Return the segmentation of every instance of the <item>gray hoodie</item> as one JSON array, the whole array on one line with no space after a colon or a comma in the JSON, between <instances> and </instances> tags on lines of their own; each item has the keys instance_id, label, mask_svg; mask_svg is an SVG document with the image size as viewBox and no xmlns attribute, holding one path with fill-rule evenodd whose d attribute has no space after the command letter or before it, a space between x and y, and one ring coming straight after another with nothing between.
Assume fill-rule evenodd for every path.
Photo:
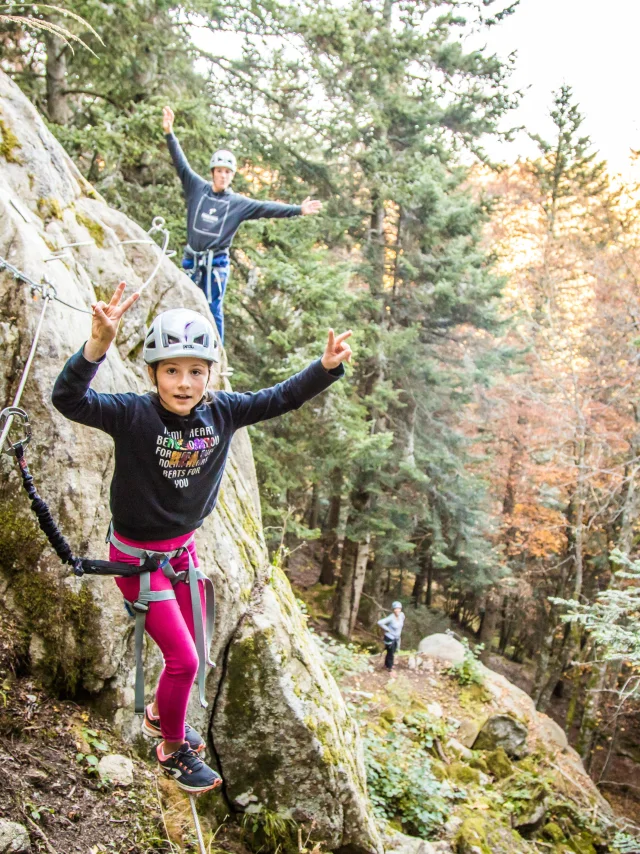
<instances>
[{"instance_id":1,"label":"gray hoodie","mask_svg":"<svg viewBox=\"0 0 640 854\"><path fill-rule=\"evenodd\" d=\"M399 642L405 620L405 615L402 611L397 618L394 612L376 623L383 628L385 632L385 635Z\"/></svg>"}]
</instances>

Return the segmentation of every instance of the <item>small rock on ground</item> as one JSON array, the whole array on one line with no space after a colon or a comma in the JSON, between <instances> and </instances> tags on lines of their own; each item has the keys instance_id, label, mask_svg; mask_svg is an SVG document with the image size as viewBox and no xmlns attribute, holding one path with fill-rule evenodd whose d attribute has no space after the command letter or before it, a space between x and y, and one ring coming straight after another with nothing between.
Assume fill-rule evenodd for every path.
<instances>
[{"instance_id":1,"label":"small rock on ground","mask_svg":"<svg viewBox=\"0 0 640 854\"><path fill-rule=\"evenodd\" d=\"M98 765L98 770L101 777L107 779L116 785L123 787L128 787L134 784L134 768L132 760L120 754L108 754L101 759Z\"/></svg>"},{"instance_id":2,"label":"small rock on ground","mask_svg":"<svg viewBox=\"0 0 640 854\"><path fill-rule=\"evenodd\" d=\"M19 823L0 818L0 854L25 854L32 851L28 833L25 827Z\"/></svg>"}]
</instances>

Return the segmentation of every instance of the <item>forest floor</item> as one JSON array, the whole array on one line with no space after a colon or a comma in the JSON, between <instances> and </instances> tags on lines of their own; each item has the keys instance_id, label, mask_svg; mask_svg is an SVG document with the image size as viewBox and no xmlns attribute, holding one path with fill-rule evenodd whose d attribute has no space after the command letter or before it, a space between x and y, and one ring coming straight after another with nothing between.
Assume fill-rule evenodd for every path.
<instances>
[{"instance_id":1,"label":"forest floor","mask_svg":"<svg viewBox=\"0 0 640 854\"><path fill-rule=\"evenodd\" d=\"M607 758L609 744L605 741L597 746L590 774L597 783L601 791L617 813L640 825L640 716L622 719L617 740L617 749L608 760L606 774L601 772ZM309 612L309 623L317 632L331 634L330 613L334 588L318 584L319 572L319 554L314 542L296 550L288 560L287 574L298 597L305 602ZM409 633L405 632L403 638L403 648L416 648L421 638L430 634L444 631L448 625L459 634L465 634L443 614L435 609L430 613L423 607L417 615L411 609L406 610ZM518 663L496 653L491 655L487 665L527 693L531 693L535 670L535 662ZM546 713L564 729L570 698L570 690L553 697ZM380 634L358 623L354 633L353 641L373 651L384 649ZM575 726L568 732L569 744L575 746L579 732ZM408 579L402 593L396 590L394 596L410 596L412 579ZM383 670L370 676L377 683L385 680L387 674ZM421 678L406 671L405 677L415 680ZM469 640L474 638L467 633Z\"/></svg>"},{"instance_id":2,"label":"forest floor","mask_svg":"<svg viewBox=\"0 0 640 854\"><path fill-rule=\"evenodd\" d=\"M142 737L135 750L120 739L108 722L85 706L54 698L20 671L25 642L17 629L4 614L0 627L0 817L23 825L29 833L32 851L50 854L148 854L152 852L195 852L197 844L188 800L173 784L157 771L152 758L152 743ZM242 842L241 827L226 821L216 830L202 818L203 831L210 849L232 854L249 854ZM134 784L120 787L100 778L94 763L106 754L119 754L133 762ZM206 794L199 802L199 814L209 813L202 799L220 796Z\"/></svg>"},{"instance_id":3,"label":"forest floor","mask_svg":"<svg viewBox=\"0 0 640 854\"><path fill-rule=\"evenodd\" d=\"M53 698L21 670L25 641L10 619L2 619L0 630L0 817L17 822L27 827L33 852L52 854L141 854L176 851L193 852L197 850L188 801L168 780L158 774L151 757L152 743L142 740L134 747L123 742L108 721L83 705ZM348 702L357 702L360 695L373 694L386 706L402 706L404 696L421 697L425 703L438 702L446 715L456 713L457 695L449 680L434 672L432 680L409 668L407 654L399 655L397 671L391 678L382 667L382 658L372 657L373 670L364 674L345 675L338 681ZM201 820L210 851L249 854L241 828L231 816L219 826ZM317 632L327 632L330 589L316 586L309 570L304 580L311 583L305 590L294 577L297 595L307 603L310 624ZM101 780L90 757L98 758L108 753L122 754L133 762L135 785L123 788ZM627 792L605 793L617 812L639 823L640 803ZM526 689L527 669L495 656L491 667ZM383 649L375 634L360 628L356 640L370 649ZM634 763L623 778L620 766L615 765L615 780L632 779L638 768ZM201 800L200 815L218 813Z\"/></svg>"}]
</instances>

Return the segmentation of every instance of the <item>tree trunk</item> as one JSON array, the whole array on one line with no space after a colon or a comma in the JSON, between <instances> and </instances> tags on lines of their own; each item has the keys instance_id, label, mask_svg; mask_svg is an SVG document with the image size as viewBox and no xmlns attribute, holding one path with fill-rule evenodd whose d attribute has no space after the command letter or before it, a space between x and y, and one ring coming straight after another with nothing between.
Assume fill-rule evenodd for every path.
<instances>
[{"instance_id":1,"label":"tree trunk","mask_svg":"<svg viewBox=\"0 0 640 854\"><path fill-rule=\"evenodd\" d=\"M363 625L369 629L373 628L380 617L383 613L377 603L381 603L384 596L384 590L385 574L383 564L373 548L365 574L364 587L359 609L358 618Z\"/></svg>"},{"instance_id":2,"label":"tree trunk","mask_svg":"<svg viewBox=\"0 0 640 854\"><path fill-rule=\"evenodd\" d=\"M315 529L318 527L319 511L320 502L319 497L319 491L317 483L313 483L312 492L309 511L308 526L311 529Z\"/></svg>"},{"instance_id":3,"label":"tree trunk","mask_svg":"<svg viewBox=\"0 0 640 854\"><path fill-rule=\"evenodd\" d=\"M600 722L599 717L599 712L601 704L602 691L607 683L608 669L606 662L594 663L587 685L579 737L576 747L586 767L588 768L598 732ZM598 651L596 647L595 654L597 658Z\"/></svg>"},{"instance_id":4,"label":"tree trunk","mask_svg":"<svg viewBox=\"0 0 640 854\"><path fill-rule=\"evenodd\" d=\"M617 669L609 666L607 662L599 662L594 664L588 681L577 747L584 764L589 770L598 734L600 721L600 710L605 688L609 682L616 683L618 674ZM623 506L618 543L618 547L623 554L628 556L632 550L634 537L634 525L638 516L640 496L636 487L639 466L626 466L625 473L627 486ZM632 458L637 459L640 448L640 436L636 435L631 442ZM593 652L598 658L598 648ZM610 584L615 586L615 577Z\"/></svg>"},{"instance_id":5,"label":"tree trunk","mask_svg":"<svg viewBox=\"0 0 640 854\"><path fill-rule=\"evenodd\" d=\"M568 525L569 538L573 546L573 563L574 575L572 597L578 602L582 592L584 568L584 520L586 497L586 470L585 466L586 448L586 440L583 433L576 438L576 457L577 479L576 488L566 512ZM580 628L575 624L565 627L563 634L563 642L554 661L548 662L549 666L545 682L545 673L541 674L539 682L542 686L536 700L534 696L538 710L544 712L547 708L556 685L579 647L580 639Z\"/></svg>"},{"instance_id":6,"label":"tree trunk","mask_svg":"<svg viewBox=\"0 0 640 854\"><path fill-rule=\"evenodd\" d=\"M335 468L331 476L331 493L327 523L323 533L323 555L321 571L319 582L325 585L332 585L335 581L337 564L339 557L339 541L338 530L341 509L343 476L341 468Z\"/></svg>"},{"instance_id":7,"label":"tree trunk","mask_svg":"<svg viewBox=\"0 0 640 854\"><path fill-rule=\"evenodd\" d=\"M479 643L485 645L481 655L481 659L482 663L487 664L492 651L492 642L496 632L500 615L499 608L499 601L496 595L490 591L486 594L485 601L485 608L479 635Z\"/></svg>"},{"instance_id":8,"label":"tree trunk","mask_svg":"<svg viewBox=\"0 0 640 854\"><path fill-rule=\"evenodd\" d=\"M333 628L343 638L350 639L356 622L369 554L369 537L367 536L365 542L361 543L347 537L344 542L341 565L341 574L337 590L336 601L333 617Z\"/></svg>"},{"instance_id":9,"label":"tree trunk","mask_svg":"<svg viewBox=\"0 0 640 854\"><path fill-rule=\"evenodd\" d=\"M46 59L45 68L47 99L47 111L49 120L55 124L64 125L68 124L71 118L71 112L66 94L67 84L67 61L66 57L67 45L60 39L51 33L45 33L44 39L46 51Z\"/></svg>"}]
</instances>

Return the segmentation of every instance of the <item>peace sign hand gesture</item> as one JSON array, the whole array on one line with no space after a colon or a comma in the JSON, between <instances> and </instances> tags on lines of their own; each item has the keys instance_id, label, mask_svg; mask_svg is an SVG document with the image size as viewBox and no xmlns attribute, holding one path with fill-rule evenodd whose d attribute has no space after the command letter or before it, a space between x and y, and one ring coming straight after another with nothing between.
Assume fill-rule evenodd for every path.
<instances>
[{"instance_id":1,"label":"peace sign hand gesture","mask_svg":"<svg viewBox=\"0 0 640 854\"><path fill-rule=\"evenodd\" d=\"M337 367L345 361L350 362L352 354L352 350L348 344L343 342L353 334L351 330L346 331L336 336L333 329L329 329L326 348L321 360L323 367L327 370L331 370Z\"/></svg>"},{"instance_id":2,"label":"peace sign hand gesture","mask_svg":"<svg viewBox=\"0 0 640 854\"><path fill-rule=\"evenodd\" d=\"M109 303L105 303L101 300L92 306L93 311L91 335L84 348L84 357L90 361L99 361L105 354L116 336L120 322L121 317L138 299L141 294L135 293L130 296L120 305L120 301L126 287L125 281L119 283Z\"/></svg>"}]
</instances>

